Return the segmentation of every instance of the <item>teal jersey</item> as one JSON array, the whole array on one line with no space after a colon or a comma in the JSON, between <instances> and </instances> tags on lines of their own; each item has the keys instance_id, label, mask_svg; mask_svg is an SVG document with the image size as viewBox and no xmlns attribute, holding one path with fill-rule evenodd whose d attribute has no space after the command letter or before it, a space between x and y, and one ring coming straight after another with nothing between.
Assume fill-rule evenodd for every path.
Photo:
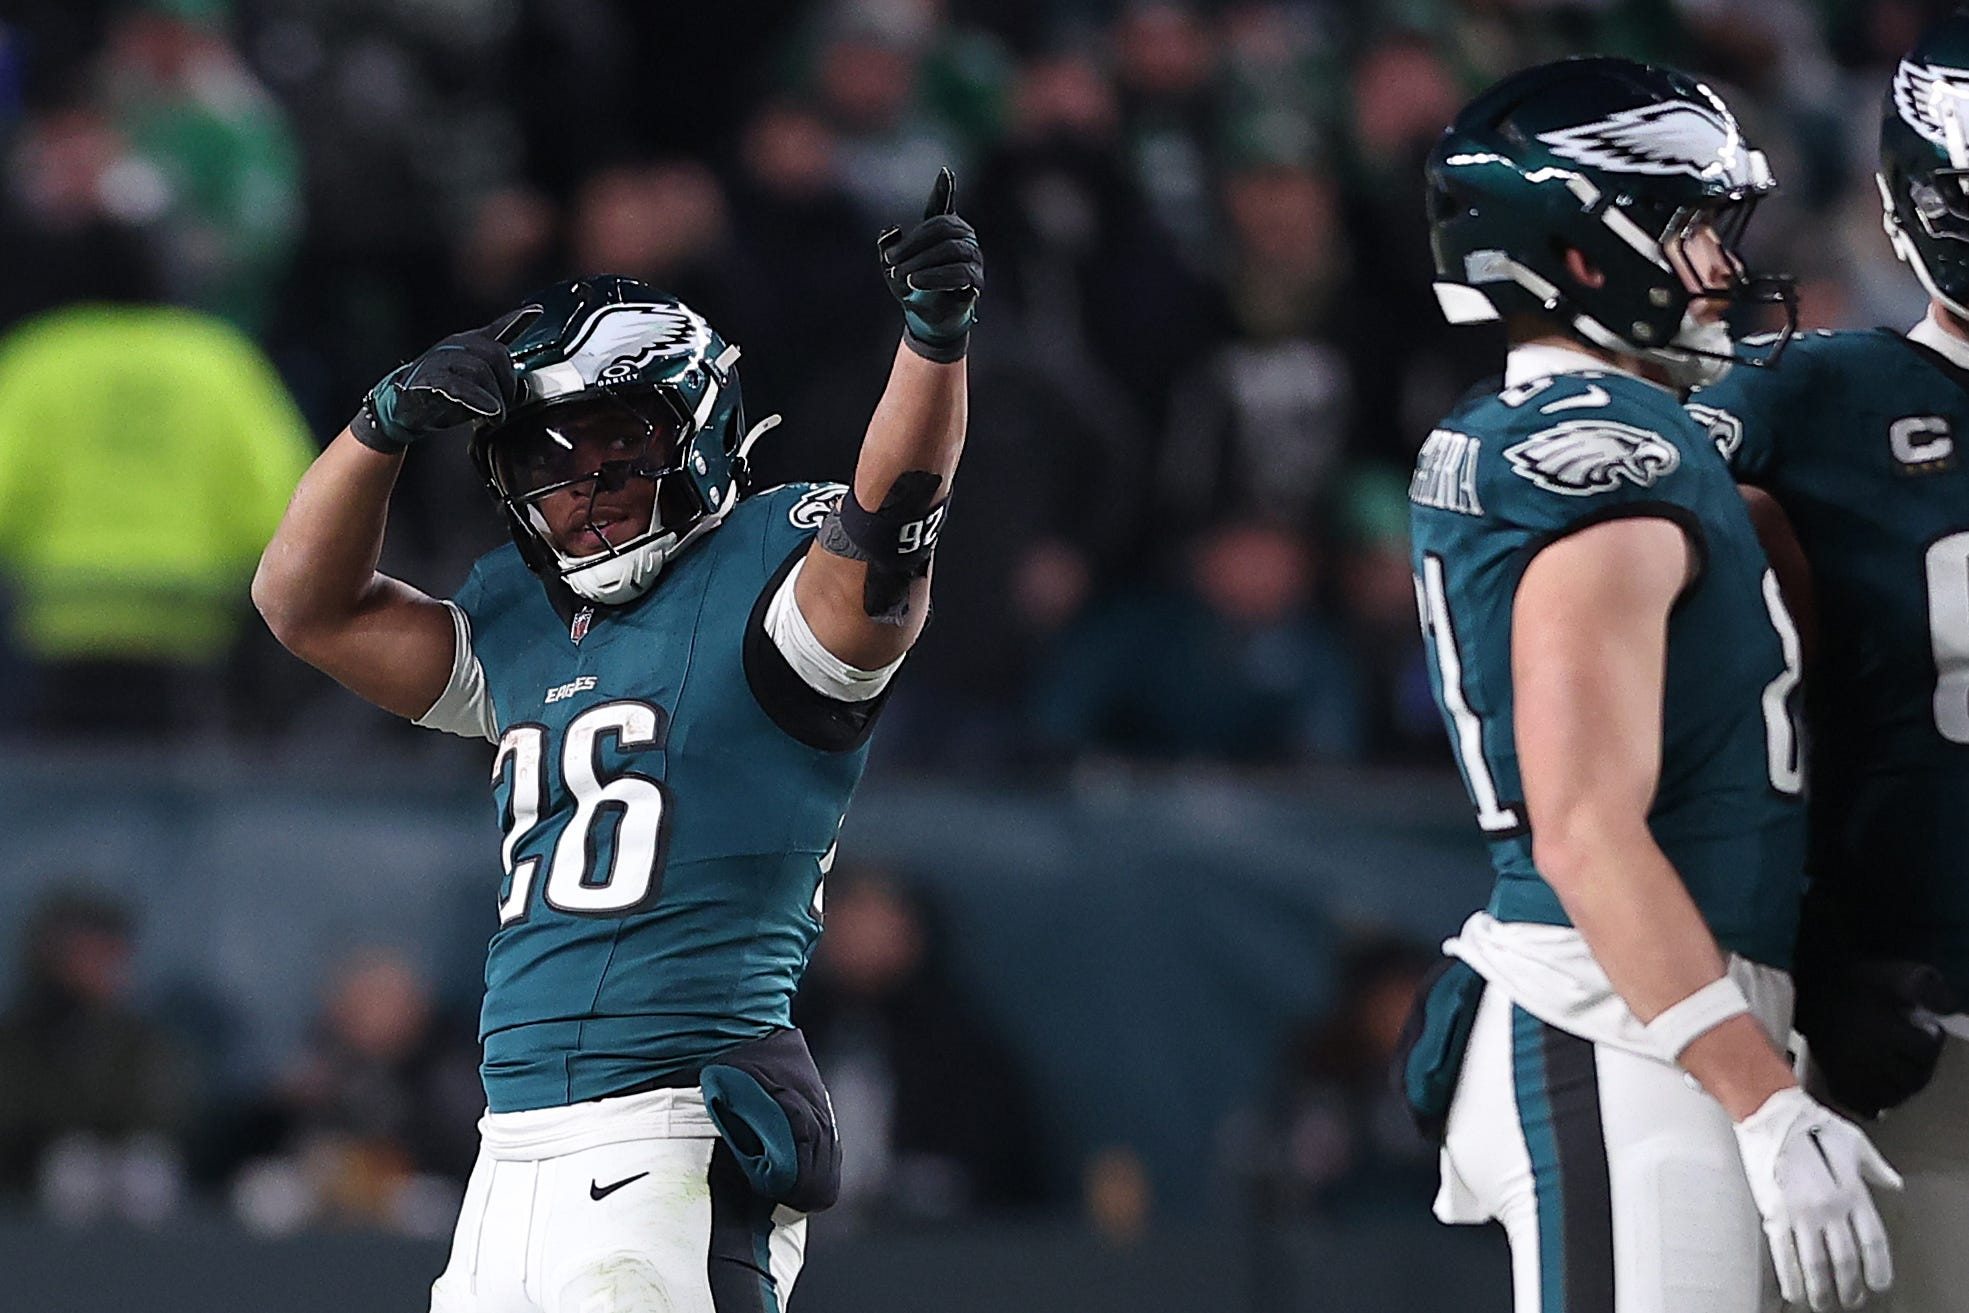
<instances>
[{"instance_id":1,"label":"teal jersey","mask_svg":"<svg viewBox=\"0 0 1969 1313\"><path fill-rule=\"evenodd\" d=\"M1885 330L1806 334L1791 346L1774 369L1736 369L1721 384L1693 395L1690 409L1710 430L1741 481L1768 489L1784 509L1810 563L1819 620L1819 640L1808 685L1813 767L1813 879L1825 882L1857 947L1869 953L1926 961L1944 972L1957 992L1969 991L1969 677L1969 473L1960 444L1969 433L1969 375L1927 347Z\"/></svg>"},{"instance_id":2,"label":"teal jersey","mask_svg":"<svg viewBox=\"0 0 1969 1313\"><path fill-rule=\"evenodd\" d=\"M820 929L818 887L862 766L873 705L836 702L805 688L763 632L765 604L806 548L838 488L796 485L742 500L720 525L671 562L650 594L622 608L584 608L564 593L558 605L511 545L480 559L455 600L470 621L472 652L483 668L500 739L491 777L504 837L499 929L490 942L481 1028L484 1085L493 1112L584 1102L694 1069L716 1054L789 1023L790 1002Z\"/></svg>"},{"instance_id":3,"label":"teal jersey","mask_svg":"<svg viewBox=\"0 0 1969 1313\"><path fill-rule=\"evenodd\" d=\"M1488 909L1501 920L1569 924L1561 903L1535 867L1514 741L1511 657L1514 596L1524 570L1537 551L1569 533L1621 516L1660 516L1680 525L1691 540L1699 568L1668 618L1660 777L1649 828L1722 946L1759 963L1788 967L1804 879L1805 825L1792 693L1798 681L1797 638L1732 477L1701 429L1665 389L1617 372L1578 372L1532 379L1496 395L1466 401L1426 440L1410 490L1414 569L1437 698L1498 877Z\"/></svg>"}]
</instances>

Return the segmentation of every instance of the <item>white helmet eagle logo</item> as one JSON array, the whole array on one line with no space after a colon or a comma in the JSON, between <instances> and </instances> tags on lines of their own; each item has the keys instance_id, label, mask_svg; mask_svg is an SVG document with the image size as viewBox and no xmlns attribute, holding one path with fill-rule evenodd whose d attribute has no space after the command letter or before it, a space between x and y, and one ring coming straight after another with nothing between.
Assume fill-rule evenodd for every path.
<instances>
[{"instance_id":1,"label":"white helmet eagle logo","mask_svg":"<svg viewBox=\"0 0 1969 1313\"><path fill-rule=\"evenodd\" d=\"M1897 115L1924 139L1948 152L1955 167L1969 165L1965 157L1964 122L1969 116L1969 70L1933 66L1905 60L1899 63L1891 89Z\"/></svg>"},{"instance_id":2,"label":"white helmet eagle logo","mask_svg":"<svg viewBox=\"0 0 1969 1313\"><path fill-rule=\"evenodd\" d=\"M606 306L593 315L568 350L567 360L586 378L605 383L633 377L636 372L659 358L684 354L709 344L709 326L694 311L677 304L626 303Z\"/></svg>"},{"instance_id":3,"label":"white helmet eagle logo","mask_svg":"<svg viewBox=\"0 0 1969 1313\"><path fill-rule=\"evenodd\" d=\"M633 380L637 372L660 359L683 356L707 349L711 340L709 325L683 304L635 303L608 304L588 317L561 361L529 370L525 380L528 402L542 402L573 394L595 385Z\"/></svg>"},{"instance_id":4,"label":"white helmet eagle logo","mask_svg":"<svg viewBox=\"0 0 1969 1313\"><path fill-rule=\"evenodd\" d=\"M1684 174L1700 181L1720 181L1739 186L1759 185L1757 152L1747 149L1733 123L1688 101L1669 101L1618 111L1603 119L1539 134L1538 140L1561 157L1610 171L1656 175Z\"/></svg>"},{"instance_id":5,"label":"white helmet eagle logo","mask_svg":"<svg viewBox=\"0 0 1969 1313\"><path fill-rule=\"evenodd\" d=\"M1514 472L1547 490L1569 496L1587 496L1615 490L1623 480L1645 489L1679 467L1679 450L1655 432L1603 419L1570 420L1538 433L1503 451Z\"/></svg>"}]
</instances>

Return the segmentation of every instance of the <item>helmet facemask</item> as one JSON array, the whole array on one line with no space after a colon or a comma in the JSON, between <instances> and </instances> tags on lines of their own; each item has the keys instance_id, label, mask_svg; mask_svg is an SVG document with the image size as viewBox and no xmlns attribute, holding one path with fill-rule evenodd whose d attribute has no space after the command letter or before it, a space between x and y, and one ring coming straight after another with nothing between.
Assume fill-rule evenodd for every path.
<instances>
[{"instance_id":1,"label":"helmet facemask","mask_svg":"<svg viewBox=\"0 0 1969 1313\"><path fill-rule=\"evenodd\" d=\"M693 425L667 389L628 394L604 390L518 418L491 437L489 471L494 490L513 521L574 593L594 603L619 604L636 599L651 588L666 561L700 532L717 522L699 506L683 464Z\"/></svg>"},{"instance_id":2,"label":"helmet facemask","mask_svg":"<svg viewBox=\"0 0 1969 1313\"><path fill-rule=\"evenodd\" d=\"M1752 274L1740 250L1760 196L1750 194L1678 210L1665 231L1659 245L1668 268L1689 291L1680 326L1666 345L1642 350L1640 355L1665 369L1673 386L1684 390L1718 383L1736 364L1775 365L1797 330L1796 287L1788 277ZM1731 331L1729 315L1741 306L1782 305L1786 321L1774 336L1754 339L1760 350L1753 355L1743 353ZM1705 321L1693 313L1697 302L1721 302L1721 313Z\"/></svg>"}]
</instances>

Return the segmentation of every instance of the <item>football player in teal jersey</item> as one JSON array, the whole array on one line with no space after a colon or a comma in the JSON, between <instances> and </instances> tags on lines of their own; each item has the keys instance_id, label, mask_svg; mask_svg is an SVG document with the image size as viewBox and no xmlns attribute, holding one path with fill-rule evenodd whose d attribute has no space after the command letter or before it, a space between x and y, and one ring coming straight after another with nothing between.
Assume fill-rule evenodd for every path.
<instances>
[{"instance_id":1,"label":"football player in teal jersey","mask_svg":"<svg viewBox=\"0 0 1969 1313\"><path fill-rule=\"evenodd\" d=\"M432 1313L753 1313L781 1308L801 1263L807 1213L831 1204L840 1183L831 1109L788 1007L821 926L821 886L888 682L926 622L930 566L967 423L965 352L984 269L974 231L953 210L953 182L941 172L921 223L879 239L882 274L903 309L904 333L849 487L800 485L747 493L747 450L777 419L747 423L733 346L691 309L656 289L618 277L588 277L554 287L485 329L452 335L384 379L304 478L255 578L254 599L283 644L372 702L422 725L490 740L503 869L481 1021L488 1113L448 1267L433 1288ZM513 542L485 556L449 602L377 572L389 495L409 446L464 441L507 518Z\"/></svg>"},{"instance_id":2,"label":"football player in teal jersey","mask_svg":"<svg viewBox=\"0 0 1969 1313\"><path fill-rule=\"evenodd\" d=\"M1776 184L1729 109L1708 87L1679 73L1614 59L1576 59L1520 72L1482 94L1451 125L1427 166L1439 298L1452 321L1501 320L1511 341L1502 392L1469 398L1425 442L1410 491L1416 584L1441 710L1497 873L1492 900L1446 945L1454 960L1424 998L1422 1034L1406 1060L1412 1102L1445 1133L1438 1217L1455 1223L1501 1221L1512 1243L1516 1313L1745 1313L1788 1298L1852 1308L1891 1283L1891 1258L1869 1187L1896 1180L1862 1133L1800 1090L1783 1051L1791 1020L1790 956L1804 881L1805 823L1792 697L1799 680L1798 637L1729 471L1680 403L1687 387L1765 361L1740 357L1722 318L1735 303L1789 303L1788 283L1749 275L1736 250L1752 209Z\"/></svg>"},{"instance_id":3,"label":"football player in teal jersey","mask_svg":"<svg viewBox=\"0 0 1969 1313\"><path fill-rule=\"evenodd\" d=\"M1818 1079L1837 1104L1879 1120L1872 1136L1907 1176L1905 1195L1882 1204L1900 1274L1889 1306L1900 1313L1962 1309L1969 1294L1969 1015L1969 621L1969 465L1959 447L1969 436L1969 15L1958 13L1934 27L1899 66L1885 100L1878 175L1889 238L1932 299L1927 317L1912 328L1806 334L1772 371L1741 371L1693 396L1690 410L1706 425L1741 481L1765 490L1782 508L1809 564L1821 632L1807 682L1813 780L1811 882L1798 952L1798 1019Z\"/></svg>"}]
</instances>

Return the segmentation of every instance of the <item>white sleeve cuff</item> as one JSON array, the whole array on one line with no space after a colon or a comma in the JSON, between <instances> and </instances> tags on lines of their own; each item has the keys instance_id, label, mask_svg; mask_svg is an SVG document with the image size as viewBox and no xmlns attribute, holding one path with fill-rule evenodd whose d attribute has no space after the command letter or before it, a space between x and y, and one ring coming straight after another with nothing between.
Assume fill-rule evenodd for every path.
<instances>
[{"instance_id":1,"label":"white sleeve cuff","mask_svg":"<svg viewBox=\"0 0 1969 1313\"><path fill-rule=\"evenodd\" d=\"M815 692L840 701L865 702L880 694L905 658L901 657L876 671L863 670L842 662L821 644L796 602L795 585L805 564L804 559L794 565L768 605L764 621L765 631L796 674Z\"/></svg>"},{"instance_id":2,"label":"white sleeve cuff","mask_svg":"<svg viewBox=\"0 0 1969 1313\"><path fill-rule=\"evenodd\" d=\"M417 725L466 737L496 741L498 737L496 720L482 665L472 652L470 623L462 608L446 600L444 605L451 611L455 632L454 665L446 687L428 711L413 722Z\"/></svg>"},{"instance_id":3,"label":"white sleeve cuff","mask_svg":"<svg viewBox=\"0 0 1969 1313\"><path fill-rule=\"evenodd\" d=\"M1739 985L1727 975L1699 989L1659 1014L1644 1027L1648 1035L1668 1061L1677 1061L1684 1050L1699 1037L1727 1020L1751 1010L1747 998Z\"/></svg>"}]
</instances>

